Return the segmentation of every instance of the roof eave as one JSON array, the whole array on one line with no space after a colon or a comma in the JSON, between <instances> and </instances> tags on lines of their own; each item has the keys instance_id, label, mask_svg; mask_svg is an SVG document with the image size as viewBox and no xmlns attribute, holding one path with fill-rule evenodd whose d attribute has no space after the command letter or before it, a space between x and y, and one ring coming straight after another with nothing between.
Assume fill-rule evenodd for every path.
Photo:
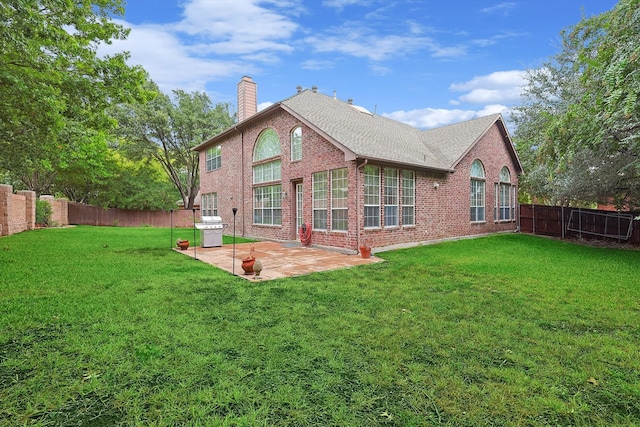
<instances>
[{"instance_id":1,"label":"roof eave","mask_svg":"<svg viewBox=\"0 0 640 427\"><path fill-rule=\"evenodd\" d=\"M369 156L357 155L354 160L365 160L369 162L374 162L378 164L386 165L397 166L426 171L442 173L453 173L456 171L450 168L438 167L421 164L410 163L404 162L395 161L388 159Z\"/></svg>"}]
</instances>

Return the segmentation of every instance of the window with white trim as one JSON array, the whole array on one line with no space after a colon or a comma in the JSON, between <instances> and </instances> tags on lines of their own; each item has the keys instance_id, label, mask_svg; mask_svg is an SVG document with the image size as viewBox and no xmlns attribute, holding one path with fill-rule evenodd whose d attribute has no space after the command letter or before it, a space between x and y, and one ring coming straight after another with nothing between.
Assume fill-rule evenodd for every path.
<instances>
[{"instance_id":1,"label":"window with white trim","mask_svg":"<svg viewBox=\"0 0 640 427\"><path fill-rule=\"evenodd\" d=\"M258 187L254 188L254 199L253 203L254 207L254 224L269 225L281 225L282 221L281 214L281 184L268 186Z\"/></svg>"},{"instance_id":2,"label":"window with white trim","mask_svg":"<svg viewBox=\"0 0 640 427\"><path fill-rule=\"evenodd\" d=\"M485 175L484 168L481 162L477 159L473 161L471 168L470 193L470 222L485 222Z\"/></svg>"},{"instance_id":3,"label":"window with white trim","mask_svg":"<svg viewBox=\"0 0 640 427\"><path fill-rule=\"evenodd\" d=\"M202 194L201 199L201 210L202 216L218 216L218 196L216 191L212 193L208 193Z\"/></svg>"},{"instance_id":4,"label":"window with white trim","mask_svg":"<svg viewBox=\"0 0 640 427\"><path fill-rule=\"evenodd\" d=\"M281 225L282 221L282 199L281 195L282 187L280 182L281 178L281 149L279 139L274 129L268 128L261 133L254 148L253 161L258 163L253 165L253 185L260 184L271 183L271 185L265 185L253 187L254 224L263 225Z\"/></svg>"},{"instance_id":5,"label":"window with white trim","mask_svg":"<svg viewBox=\"0 0 640 427\"><path fill-rule=\"evenodd\" d=\"M327 209L328 187L328 176L327 172L317 172L312 174L312 186L313 192L312 196L313 216L313 230L327 230Z\"/></svg>"},{"instance_id":6,"label":"window with white trim","mask_svg":"<svg viewBox=\"0 0 640 427\"><path fill-rule=\"evenodd\" d=\"M399 201L399 197L398 190L399 186L398 169L392 168L384 168L384 227L395 227L399 225L398 211L399 207L398 203Z\"/></svg>"},{"instance_id":7,"label":"window with white trim","mask_svg":"<svg viewBox=\"0 0 640 427\"><path fill-rule=\"evenodd\" d=\"M347 168L331 170L331 229L334 231L348 231L348 172Z\"/></svg>"},{"instance_id":8,"label":"window with white trim","mask_svg":"<svg viewBox=\"0 0 640 427\"><path fill-rule=\"evenodd\" d=\"M496 184L496 213L495 218L500 221L510 221L514 219L514 200L512 197L512 188L510 171L505 165L501 170L499 178L499 183Z\"/></svg>"},{"instance_id":9,"label":"window with white trim","mask_svg":"<svg viewBox=\"0 0 640 427\"><path fill-rule=\"evenodd\" d=\"M410 170L402 170L402 226L411 226L415 225L415 172Z\"/></svg>"},{"instance_id":10,"label":"window with white trim","mask_svg":"<svg viewBox=\"0 0 640 427\"><path fill-rule=\"evenodd\" d=\"M364 228L371 228L380 227L380 168L378 167L368 165L364 167Z\"/></svg>"},{"instance_id":11,"label":"window with white trim","mask_svg":"<svg viewBox=\"0 0 640 427\"><path fill-rule=\"evenodd\" d=\"M291 161L298 161L302 159L302 127L295 127L291 133Z\"/></svg>"},{"instance_id":12,"label":"window with white trim","mask_svg":"<svg viewBox=\"0 0 640 427\"><path fill-rule=\"evenodd\" d=\"M206 149L206 171L210 171L221 168L221 146L217 144L217 146Z\"/></svg>"}]
</instances>

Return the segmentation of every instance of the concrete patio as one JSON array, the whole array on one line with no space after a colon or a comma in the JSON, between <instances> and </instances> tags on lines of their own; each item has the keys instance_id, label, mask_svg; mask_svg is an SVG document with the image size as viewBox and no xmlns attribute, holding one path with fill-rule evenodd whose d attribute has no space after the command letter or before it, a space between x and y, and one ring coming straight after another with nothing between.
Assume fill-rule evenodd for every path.
<instances>
[{"instance_id":1,"label":"concrete patio","mask_svg":"<svg viewBox=\"0 0 640 427\"><path fill-rule=\"evenodd\" d=\"M269 280L303 275L316 272L347 268L359 265L381 262L384 260L373 255L369 258L365 259L358 254L349 254L334 250L303 246L298 242L284 242L263 241L251 243L235 244L235 264L232 244L226 244L221 247L197 248L190 247L186 250L174 249L178 252L212 265L249 280ZM256 259L261 261L263 268L258 279L253 274L245 275L241 266L243 258L249 257L251 246L254 245L254 255Z\"/></svg>"}]
</instances>

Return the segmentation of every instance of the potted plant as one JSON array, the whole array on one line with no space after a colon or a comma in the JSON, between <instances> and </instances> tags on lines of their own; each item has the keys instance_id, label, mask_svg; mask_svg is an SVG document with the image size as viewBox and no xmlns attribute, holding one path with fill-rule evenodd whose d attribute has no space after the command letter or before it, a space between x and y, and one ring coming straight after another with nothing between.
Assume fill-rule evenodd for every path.
<instances>
[{"instance_id":1,"label":"potted plant","mask_svg":"<svg viewBox=\"0 0 640 427\"><path fill-rule=\"evenodd\" d=\"M370 258L371 254L371 247L368 241L367 240L363 240L359 248L360 253L362 258Z\"/></svg>"},{"instance_id":2,"label":"potted plant","mask_svg":"<svg viewBox=\"0 0 640 427\"><path fill-rule=\"evenodd\" d=\"M178 238L176 241L176 246L182 250L184 250L188 249L189 245L189 240L183 240L182 238Z\"/></svg>"},{"instance_id":3,"label":"potted plant","mask_svg":"<svg viewBox=\"0 0 640 427\"><path fill-rule=\"evenodd\" d=\"M251 244L250 249L250 253L248 257L242 259L242 268L244 271L246 276L254 273L254 269L253 269L255 261L256 260L254 255L255 249L253 244Z\"/></svg>"}]
</instances>

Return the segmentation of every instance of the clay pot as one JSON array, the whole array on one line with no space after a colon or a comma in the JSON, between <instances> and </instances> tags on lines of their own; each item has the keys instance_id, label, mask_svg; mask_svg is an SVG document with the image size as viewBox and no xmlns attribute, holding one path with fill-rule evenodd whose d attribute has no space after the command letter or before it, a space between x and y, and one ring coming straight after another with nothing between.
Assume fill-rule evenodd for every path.
<instances>
[{"instance_id":1,"label":"clay pot","mask_svg":"<svg viewBox=\"0 0 640 427\"><path fill-rule=\"evenodd\" d=\"M371 248L369 247L360 247L360 253L362 258L370 258L371 254Z\"/></svg>"},{"instance_id":2,"label":"clay pot","mask_svg":"<svg viewBox=\"0 0 640 427\"><path fill-rule=\"evenodd\" d=\"M249 275L254 273L253 267L255 262L255 258L253 257L247 257L242 260L242 265L241 265L245 275Z\"/></svg>"},{"instance_id":3,"label":"clay pot","mask_svg":"<svg viewBox=\"0 0 640 427\"><path fill-rule=\"evenodd\" d=\"M178 247L182 250L184 250L188 249L189 245L189 241L188 240L184 240L177 243Z\"/></svg>"}]
</instances>

